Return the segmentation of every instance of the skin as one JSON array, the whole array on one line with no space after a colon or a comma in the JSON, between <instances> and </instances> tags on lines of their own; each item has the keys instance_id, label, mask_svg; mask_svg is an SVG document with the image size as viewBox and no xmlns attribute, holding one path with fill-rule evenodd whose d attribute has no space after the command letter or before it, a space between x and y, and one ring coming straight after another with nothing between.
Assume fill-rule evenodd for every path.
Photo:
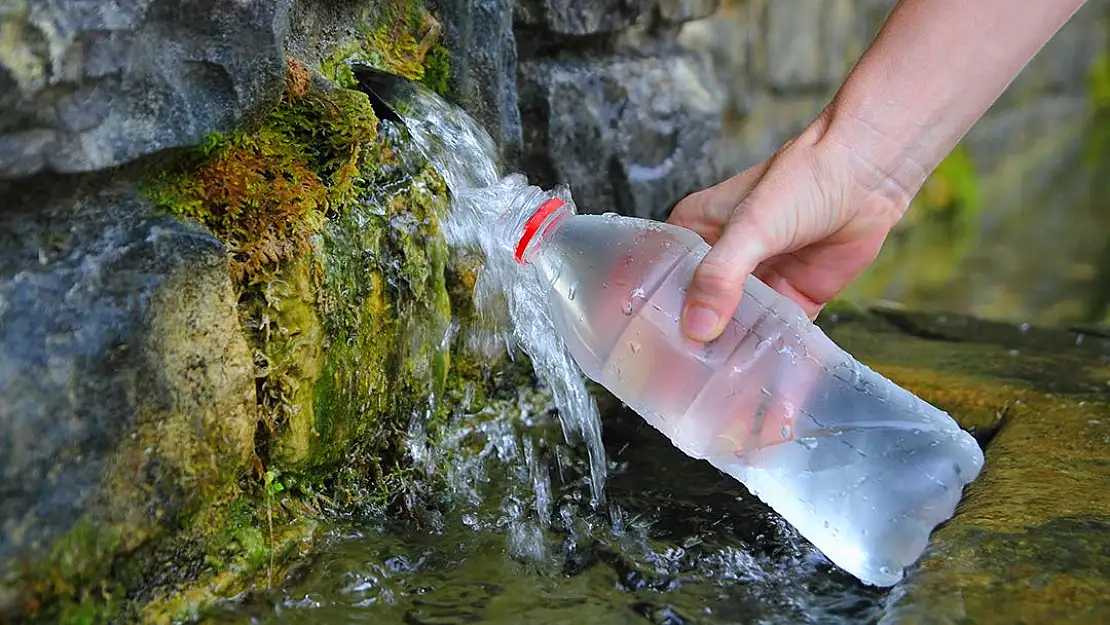
<instances>
[{"instance_id":1,"label":"skin","mask_svg":"<svg viewBox=\"0 0 1110 625\"><path fill-rule=\"evenodd\" d=\"M688 196L676 205L667 221L695 230L713 247L698 267L687 293L682 319L684 332L692 340L705 342L718 338L741 299L744 280L751 273L799 305L812 321L826 304L875 259L883 243L929 175L1051 37L1072 17L1085 0L901 0L828 106L799 136L791 140L766 160L714 186Z\"/></svg>"}]
</instances>

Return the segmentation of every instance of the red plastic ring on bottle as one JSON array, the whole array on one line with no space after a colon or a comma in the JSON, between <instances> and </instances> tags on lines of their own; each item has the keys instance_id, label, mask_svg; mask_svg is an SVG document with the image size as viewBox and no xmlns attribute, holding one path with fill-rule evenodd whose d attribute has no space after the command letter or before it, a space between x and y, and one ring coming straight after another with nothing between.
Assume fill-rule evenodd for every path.
<instances>
[{"instance_id":1,"label":"red plastic ring on bottle","mask_svg":"<svg viewBox=\"0 0 1110 625\"><path fill-rule=\"evenodd\" d=\"M541 226L548 218L553 213L566 204L560 198L551 198L542 204L527 221L524 226L522 235L518 242L515 252L515 258L518 263L524 263L523 257L528 246Z\"/></svg>"}]
</instances>

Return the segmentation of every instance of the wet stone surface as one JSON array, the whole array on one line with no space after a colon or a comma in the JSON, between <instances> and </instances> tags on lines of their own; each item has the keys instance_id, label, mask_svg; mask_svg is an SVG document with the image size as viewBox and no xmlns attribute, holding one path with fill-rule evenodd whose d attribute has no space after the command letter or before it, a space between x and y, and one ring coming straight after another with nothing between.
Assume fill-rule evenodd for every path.
<instances>
[{"instance_id":1,"label":"wet stone surface","mask_svg":"<svg viewBox=\"0 0 1110 625\"><path fill-rule=\"evenodd\" d=\"M233 470L247 462L254 429L254 382L248 347L240 332L224 246L198 227L148 215L150 204L129 184L94 176L47 185L0 185L0 194L9 199L4 231L0 233L0 509L0 622L15 603L14 580L46 563L58 544L74 545L62 567L67 572L108 568L112 549L131 550L153 536L172 529L207 496L227 486Z\"/></svg>"}]
</instances>

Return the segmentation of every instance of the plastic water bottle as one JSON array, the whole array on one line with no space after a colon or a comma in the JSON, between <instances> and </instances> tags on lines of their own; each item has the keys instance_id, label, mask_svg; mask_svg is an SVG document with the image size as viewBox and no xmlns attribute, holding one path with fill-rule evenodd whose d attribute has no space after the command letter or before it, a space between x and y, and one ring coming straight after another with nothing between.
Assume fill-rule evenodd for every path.
<instances>
[{"instance_id":1,"label":"plastic water bottle","mask_svg":"<svg viewBox=\"0 0 1110 625\"><path fill-rule=\"evenodd\" d=\"M719 339L703 344L686 339L680 328L680 313L688 283L709 246L693 231L668 224L616 215L577 214L567 194L544 194L532 186L541 203L522 226L513 223L516 261L537 270L546 287L552 319L584 374L604 386L690 456L704 460L737 479L784 518L830 560L868 585L893 586L922 554L934 527L952 516L966 485L978 476L985 458L975 440L945 413L856 361L806 318L799 307L754 277L748 277L740 306Z\"/></svg>"}]
</instances>

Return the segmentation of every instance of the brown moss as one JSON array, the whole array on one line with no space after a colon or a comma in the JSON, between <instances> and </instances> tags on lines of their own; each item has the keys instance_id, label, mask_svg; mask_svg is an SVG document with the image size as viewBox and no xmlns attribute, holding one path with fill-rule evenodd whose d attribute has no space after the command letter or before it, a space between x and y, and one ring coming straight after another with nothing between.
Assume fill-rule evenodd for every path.
<instances>
[{"instance_id":1,"label":"brown moss","mask_svg":"<svg viewBox=\"0 0 1110 625\"><path fill-rule=\"evenodd\" d=\"M307 69L298 62L287 63L286 91L279 106L257 127L244 129L226 137L212 137L180 167L155 178L149 190L158 208L205 224L229 249L232 278L239 283L250 283L273 276L279 264L309 252L311 237L318 233L328 212L337 209L353 198L356 174L366 145L372 143L377 137L377 121L364 93L340 89L324 92L308 92Z\"/></svg>"},{"instance_id":2,"label":"brown moss","mask_svg":"<svg viewBox=\"0 0 1110 625\"><path fill-rule=\"evenodd\" d=\"M311 80L311 73L307 66L296 59L289 57L286 60L286 68L283 97L289 99L296 99L306 95L309 91Z\"/></svg>"}]
</instances>

